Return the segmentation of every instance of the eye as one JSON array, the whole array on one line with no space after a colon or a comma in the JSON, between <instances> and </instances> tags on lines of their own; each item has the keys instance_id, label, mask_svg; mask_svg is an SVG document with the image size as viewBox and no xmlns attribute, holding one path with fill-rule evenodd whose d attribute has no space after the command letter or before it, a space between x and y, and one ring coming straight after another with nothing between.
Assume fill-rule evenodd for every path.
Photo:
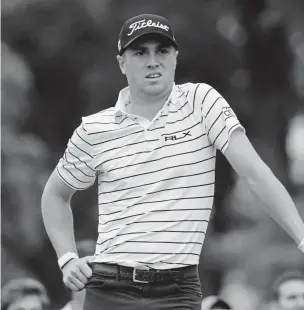
<instances>
[{"instance_id":1,"label":"eye","mask_svg":"<svg viewBox=\"0 0 304 310\"><path fill-rule=\"evenodd\" d=\"M169 49L167 48L160 48L159 52L162 54L166 54L169 53Z\"/></svg>"},{"instance_id":2,"label":"eye","mask_svg":"<svg viewBox=\"0 0 304 310\"><path fill-rule=\"evenodd\" d=\"M133 54L136 56L143 56L144 55L144 51L142 50L138 50L140 51L137 51Z\"/></svg>"}]
</instances>

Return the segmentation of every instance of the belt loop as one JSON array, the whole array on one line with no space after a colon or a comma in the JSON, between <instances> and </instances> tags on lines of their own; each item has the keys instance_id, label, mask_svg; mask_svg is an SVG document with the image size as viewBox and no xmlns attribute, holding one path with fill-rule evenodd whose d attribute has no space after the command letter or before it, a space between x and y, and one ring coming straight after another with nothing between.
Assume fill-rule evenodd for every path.
<instances>
[{"instance_id":1,"label":"belt loop","mask_svg":"<svg viewBox=\"0 0 304 310\"><path fill-rule=\"evenodd\" d=\"M119 283L120 279L120 265L117 265L116 281L118 281Z\"/></svg>"}]
</instances>

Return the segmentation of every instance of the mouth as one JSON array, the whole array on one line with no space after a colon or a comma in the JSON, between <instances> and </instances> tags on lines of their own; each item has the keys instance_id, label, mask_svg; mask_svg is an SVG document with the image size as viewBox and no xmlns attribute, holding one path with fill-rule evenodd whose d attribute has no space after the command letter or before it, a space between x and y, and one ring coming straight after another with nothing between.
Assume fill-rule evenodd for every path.
<instances>
[{"instance_id":1,"label":"mouth","mask_svg":"<svg viewBox=\"0 0 304 310\"><path fill-rule=\"evenodd\" d=\"M161 73L157 73L159 72L155 73L151 73L145 76L146 79L151 80L156 80L162 77Z\"/></svg>"}]
</instances>

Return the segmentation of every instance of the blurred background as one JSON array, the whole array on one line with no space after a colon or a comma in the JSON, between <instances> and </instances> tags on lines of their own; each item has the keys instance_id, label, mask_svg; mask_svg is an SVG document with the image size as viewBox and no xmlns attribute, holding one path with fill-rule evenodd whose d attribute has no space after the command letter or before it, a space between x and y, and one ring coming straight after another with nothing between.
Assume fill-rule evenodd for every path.
<instances>
[{"instance_id":1,"label":"blurred background","mask_svg":"<svg viewBox=\"0 0 304 310\"><path fill-rule=\"evenodd\" d=\"M84 116L115 105L119 90L127 84L119 70L116 59L117 36L124 21L131 16L143 13L161 14L167 17L173 26L180 50L176 82L204 82L212 85L226 98L247 130L247 134L260 155L290 192L303 219L304 212L304 1L258 0L253 1L231 0L134 0L130 1L108 0L2 0L2 52L1 81L2 85L1 134L2 141L1 198L2 207L1 238L2 245L1 276L2 285L11 279L26 276L36 277L46 286L55 309L62 307L71 296L63 287L55 253L46 235L41 218L40 200L44 185L64 151L69 138ZM293 267L303 268L303 257L292 240L267 214L260 203L237 177L222 155L218 153L215 204L200 262L200 273L203 296L220 293L237 308L253 310L267 297L267 290L274 276L282 270ZM87 191L76 193L72 202L75 219L76 240L97 238L97 203L96 186Z\"/></svg>"}]
</instances>

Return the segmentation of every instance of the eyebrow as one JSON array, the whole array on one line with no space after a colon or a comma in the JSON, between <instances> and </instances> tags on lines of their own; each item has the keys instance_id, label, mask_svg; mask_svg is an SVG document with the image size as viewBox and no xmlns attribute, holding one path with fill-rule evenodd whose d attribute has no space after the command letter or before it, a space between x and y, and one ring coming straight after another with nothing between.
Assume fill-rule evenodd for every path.
<instances>
[{"instance_id":1,"label":"eyebrow","mask_svg":"<svg viewBox=\"0 0 304 310\"><path fill-rule=\"evenodd\" d=\"M293 299L297 297L297 294L291 294L286 297L288 299Z\"/></svg>"}]
</instances>

